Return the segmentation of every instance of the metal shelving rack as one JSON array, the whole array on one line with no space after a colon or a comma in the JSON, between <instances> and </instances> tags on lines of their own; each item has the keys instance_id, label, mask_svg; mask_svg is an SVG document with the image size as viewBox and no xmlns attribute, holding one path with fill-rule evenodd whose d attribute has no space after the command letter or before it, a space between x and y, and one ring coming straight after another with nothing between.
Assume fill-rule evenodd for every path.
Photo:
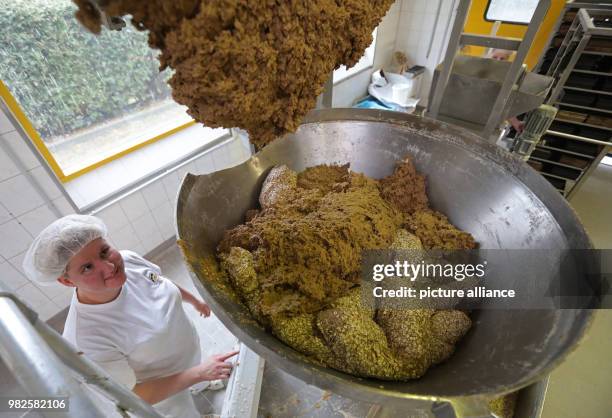
<instances>
[{"instance_id":1,"label":"metal shelving rack","mask_svg":"<svg viewBox=\"0 0 612 418\"><path fill-rule=\"evenodd\" d=\"M571 198L595 169L603 157L612 150L612 4L574 2L568 3L558 22L549 42L548 52L544 54L537 67L540 73L555 77L556 81L547 103L560 109L555 120L528 161L537 170L567 198ZM596 51L593 41L599 44Z\"/></svg>"}]
</instances>

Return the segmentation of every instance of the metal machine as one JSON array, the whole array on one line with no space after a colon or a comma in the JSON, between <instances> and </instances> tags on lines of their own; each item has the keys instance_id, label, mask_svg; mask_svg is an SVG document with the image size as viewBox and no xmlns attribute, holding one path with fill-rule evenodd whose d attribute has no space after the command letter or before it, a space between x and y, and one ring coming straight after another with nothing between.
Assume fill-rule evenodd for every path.
<instances>
[{"instance_id":1,"label":"metal machine","mask_svg":"<svg viewBox=\"0 0 612 418\"><path fill-rule=\"evenodd\" d=\"M486 139L490 139L498 126L505 120L536 108L543 103L553 82L553 78L528 72L523 63L539 28L550 6L550 0L541 0L534 13L524 38L520 39L464 33L463 29L472 0L460 0L444 60L435 71L427 113L429 117L442 120L465 127L477 133ZM513 62L500 62L484 58L456 55L462 45L473 45L517 51Z\"/></svg>"},{"instance_id":2,"label":"metal machine","mask_svg":"<svg viewBox=\"0 0 612 418\"><path fill-rule=\"evenodd\" d=\"M455 57L452 71L445 90L444 99L440 106L437 119L467 128L477 133L482 132L488 120L507 73L513 63L505 61L496 61L486 58L463 55ZM510 93L503 110L503 118L498 117L499 125L505 119L525 113L537 108L545 99L553 82L553 78L529 72L523 69L516 86ZM430 102L433 100L442 65L434 71L433 87L430 92Z\"/></svg>"},{"instance_id":3,"label":"metal machine","mask_svg":"<svg viewBox=\"0 0 612 418\"><path fill-rule=\"evenodd\" d=\"M591 248L590 240L575 214L555 189L522 161L464 129L437 121L394 112L358 109L336 109L313 112L294 134L277 139L249 160L235 167L205 175L186 175L181 186L176 209L177 233L197 288L226 327L250 348L269 362L308 383L349 398L384 405L398 405L407 410L426 407L437 401L450 401L459 417L489 417L487 399L526 387L521 393L516 418L539 416L545 383L538 385L578 342L588 327L593 315L592 310L551 310L547 311L491 310L477 312L474 328L448 361L430 370L423 378L409 382L387 382L359 378L316 365L265 331L251 320L247 309L213 287L200 268L200 262L213 263L216 246L225 230L243 222L244 212L256 206L261 184L272 165L285 164L297 171L316 164L350 163L352 169L377 179L390 174L397 162L406 154L412 154L417 169L427 177L428 191L432 207L446 214L456 226L473 234L483 248L557 249L570 248ZM550 280L551 267L541 260L526 267L543 280ZM507 284L523 290L529 284L516 275L515 283Z\"/></svg>"},{"instance_id":4,"label":"metal machine","mask_svg":"<svg viewBox=\"0 0 612 418\"><path fill-rule=\"evenodd\" d=\"M539 142L550 126L554 119L557 113L557 108L547 105L543 105L538 108L528 113L525 119L525 124L524 131L519 134L514 140L512 147L512 151L518 154L523 160L527 161Z\"/></svg>"},{"instance_id":5,"label":"metal machine","mask_svg":"<svg viewBox=\"0 0 612 418\"><path fill-rule=\"evenodd\" d=\"M66 418L80 418L84 417L101 418L111 416L154 418L163 418L159 412L124 386L117 383L99 366L87 358L65 339L38 317L37 313L23 302L0 282L0 357L29 396L41 398L65 398L65 409L51 409L41 415ZM99 397L87 389L89 385L94 386L104 394L111 402L102 404Z\"/></svg>"}]
</instances>

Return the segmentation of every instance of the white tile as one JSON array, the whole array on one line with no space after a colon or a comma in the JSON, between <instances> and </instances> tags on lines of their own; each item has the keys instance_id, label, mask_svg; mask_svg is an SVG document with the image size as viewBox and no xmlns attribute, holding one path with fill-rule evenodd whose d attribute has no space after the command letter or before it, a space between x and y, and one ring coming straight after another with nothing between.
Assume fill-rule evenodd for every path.
<instances>
[{"instance_id":1,"label":"white tile","mask_svg":"<svg viewBox=\"0 0 612 418\"><path fill-rule=\"evenodd\" d=\"M83 198L85 205L89 205L103 198L115 190L117 186L106 181L102 173L98 171L92 171L71 181L70 187L74 190ZM106 167L102 167L99 169L105 171Z\"/></svg>"},{"instance_id":2,"label":"white tile","mask_svg":"<svg viewBox=\"0 0 612 418\"><path fill-rule=\"evenodd\" d=\"M51 297L52 301L61 309L68 307L73 296L74 292L74 288L66 286L62 286L62 290L58 295Z\"/></svg>"},{"instance_id":3,"label":"white tile","mask_svg":"<svg viewBox=\"0 0 612 418\"><path fill-rule=\"evenodd\" d=\"M59 283L60 282L56 282L48 285L43 285L34 283L37 288L46 296L51 300L67 295L71 295L73 288L64 285Z\"/></svg>"},{"instance_id":4,"label":"white tile","mask_svg":"<svg viewBox=\"0 0 612 418\"><path fill-rule=\"evenodd\" d=\"M112 237L113 231L111 231L110 230L109 235L106 236L105 240L111 247L115 249L119 249L117 244L113 239Z\"/></svg>"},{"instance_id":5,"label":"white tile","mask_svg":"<svg viewBox=\"0 0 612 418\"><path fill-rule=\"evenodd\" d=\"M196 174L207 174L215 171L214 162L211 153L205 153L198 158L194 161L196 169Z\"/></svg>"},{"instance_id":6,"label":"white tile","mask_svg":"<svg viewBox=\"0 0 612 418\"><path fill-rule=\"evenodd\" d=\"M29 305L36 310L37 306L45 304L52 303L52 301L40 291L37 287L30 283L28 283L16 291L16 294L25 301Z\"/></svg>"},{"instance_id":7,"label":"white tile","mask_svg":"<svg viewBox=\"0 0 612 418\"><path fill-rule=\"evenodd\" d=\"M32 151L26 142L30 140L27 138L23 138L20 133L16 131L6 133L2 134L2 137L11 148L17 155L20 161L27 170L30 170L41 165L40 161Z\"/></svg>"},{"instance_id":8,"label":"white tile","mask_svg":"<svg viewBox=\"0 0 612 418\"><path fill-rule=\"evenodd\" d=\"M34 178L42 188L48 196L50 200L52 200L62 196L62 192L59 188L54 181L43 167L36 167L29 172L34 176Z\"/></svg>"},{"instance_id":9,"label":"white tile","mask_svg":"<svg viewBox=\"0 0 612 418\"><path fill-rule=\"evenodd\" d=\"M122 228L130 222L126 215L119 202L117 202L96 213L95 215L102 219L105 223L110 231L114 231L118 230Z\"/></svg>"},{"instance_id":10,"label":"white tile","mask_svg":"<svg viewBox=\"0 0 612 418\"><path fill-rule=\"evenodd\" d=\"M159 245L164 241L153 217L151 213L146 213L146 214L131 223L135 231L135 232L144 248L146 253L147 253Z\"/></svg>"},{"instance_id":11,"label":"white tile","mask_svg":"<svg viewBox=\"0 0 612 418\"><path fill-rule=\"evenodd\" d=\"M160 179L148 185L141 190L149 209L152 210L158 207L163 203L167 202L168 199L162 180Z\"/></svg>"},{"instance_id":12,"label":"white tile","mask_svg":"<svg viewBox=\"0 0 612 418\"><path fill-rule=\"evenodd\" d=\"M175 202L181 182L176 171L172 171L162 178L162 180L168 201L172 203Z\"/></svg>"},{"instance_id":13,"label":"white tile","mask_svg":"<svg viewBox=\"0 0 612 418\"><path fill-rule=\"evenodd\" d=\"M131 153L117 160L116 159L117 165L121 167L121 171L125 179L130 179L130 181L137 178L139 170L135 165L133 161L133 153ZM124 183L122 181L120 184Z\"/></svg>"},{"instance_id":14,"label":"white tile","mask_svg":"<svg viewBox=\"0 0 612 418\"><path fill-rule=\"evenodd\" d=\"M4 150L5 149L0 148L0 181L5 180L11 177L15 176L20 173L20 171L13 161L9 156ZM5 139L1 138L2 142Z\"/></svg>"},{"instance_id":15,"label":"white tile","mask_svg":"<svg viewBox=\"0 0 612 418\"><path fill-rule=\"evenodd\" d=\"M26 274L23 267L23 261L25 257L26 253L26 251L22 251L22 252L14 256L7 260L9 263L27 279L29 279L29 278Z\"/></svg>"},{"instance_id":16,"label":"white tile","mask_svg":"<svg viewBox=\"0 0 612 418\"><path fill-rule=\"evenodd\" d=\"M0 226L0 255L7 259L9 259L27 249L32 240L32 238L28 232L15 220L12 220L1 225Z\"/></svg>"},{"instance_id":17,"label":"white tile","mask_svg":"<svg viewBox=\"0 0 612 418\"><path fill-rule=\"evenodd\" d=\"M179 182L182 182L183 179L188 172L194 173L192 172L194 171L190 171L190 168L188 164L186 164L181 166L176 169L176 173L179 179Z\"/></svg>"},{"instance_id":18,"label":"white tile","mask_svg":"<svg viewBox=\"0 0 612 418\"><path fill-rule=\"evenodd\" d=\"M146 157L147 166L147 172L149 172L151 168L156 167L161 167L168 163L168 155L165 151L163 146L156 147L154 146L148 146L140 150ZM163 140L160 142L164 142Z\"/></svg>"},{"instance_id":19,"label":"white tile","mask_svg":"<svg viewBox=\"0 0 612 418\"><path fill-rule=\"evenodd\" d=\"M7 261L3 261L0 265L0 280L11 288L11 289L16 290L24 285L28 283L28 281L24 275L20 271L16 269Z\"/></svg>"},{"instance_id":20,"label":"white tile","mask_svg":"<svg viewBox=\"0 0 612 418\"><path fill-rule=\"evenodd\" d=\"M17 176L4 181L0 182L0 201L15 217L34 209L42 205L44 202L43 198L38 194L24 175L21 174Z\"/></svg>"},{"instance_id":21,"label":"white tile","mask_svg":"<svg viewBox=\"0 0 612 418\"><path fill-rule=\"evenodd\" d=\"M135 220L144 215L148 211L148 207L141 192L137 191L122 199L120 202L122 208L130 221Z\"/></svg>"},{"instance_id":22,"label":"white tile","mask_svg":"<svg viewBox=\"0 0 612 418\"><path fill-rule=\"evenodd\" d=\"M237 165L241 163L246 159L244 153L243 147L239 141L232 141L226 145L226 151L232 166Z\"/></svg>"},{"instance_id":23,"label":"white tile","mask_svg":"<svg viewBox=\"0 0 612 418\"><path fill-rule=\"evenodd\" d=\"M18 217L18 220L27 231L34 237L35 237L45 228L58 218L47 205L42 205L42 206Z\"/></svg>"},{"instance_id":24,"label":"white tile","mask_svg":"<svg viewBox=\"0 0 612 418\"><path fill-rule=\"evenodd\" d=\"M159 167L150 164L148 156L144 152L140 152L136 151L127 155L123 158L121 160L129 176L124 176L131 181L135 181L142 178L154 170Z\"/></svg>"},{"instance_id":25,"label":"white tile","mask_svg":"<svg viewBox=\"0 0 612 418\"><path fill-rule=\"evenodd\" d=\"M147 254L147 252L145 249L144 245L140 243L139 243L130 248L130 249L140 255L144 255L143 256Z\"/></svg>"},{"instance_id":26,"label":"white tile","mask_svg":"<svg viewBox=\"0 0 612 418\"><path fill-rule=\"evenodd\" d=\"M212 152L212 156L214 164L215 170L213 171L218 171L226 168L231 165L231 161L227 152L225 146L216 149Z\"/></svg>"},{"instance_id":27,"label":"white tile","mask_svg":"<svg viewBox=\"0 0 612 418\"><path fill-rule=\"evenodd\" d=\"M48 302L34 307L34 310L38 313L40 318L44 321L48 320L60 312L63 308L58 307L54 302L50 301Z\"/></svg>"},{"instance_id":28,"label":"white tile","mask_svg":"<svg viewBox=\"0 0 612 418\"><path fill-rule=\"evenodd\" d=\"M58 209L62 215L63 216L64 216L75 213L75 211L71 204L68 201L64 196L63 196L53 200L54 205L58 208Z\"/></svg>"},{"instance_id":29,"label":"white tile","mask_svg":"<svg viewBox=\"0 0 612 418\"><path fill-rule=\"evenodd\" d=\"M0 110L0 133L4 133L10 131L15 130L15 128L5 114L4 111Z\"/></svg>"},{"instance_id":30,"label":"white tile","mask_svg":"<svg viewBox=\"0 0 612 418\"><path fill-rule=\"evenodd\" d=\"M431 0L427 2L425 7L426 13L433 15L435 17L436 12L441 1L442 3L443 1L444 0L440 0L432 1Z\"/></svg>"},{"instance_id":31,"label":"white tile","mask_svg":"<svg viewBox=\"0 0 612 418\"><path fill-rule=\"evenodd\" d=\"M160 206L155 210L152 211L153 216L158 226L163 240L168 239L175 235L174 208L168 201Z\"/></svg>"},{"instance_id":32,"label":"white tile","mask_svg":"<svg viewBox=\"0 0 612 418\"><path fill-rule=\"evenodd\" d=\"M74 186L73 182L69 182L64 184L64 186L67 192L70 197L79 208L81 208L87 205L86 201L76 189L75 184Z\"/></svg>"},{"instance_id":33,"label":"white tile","mask_svg":"<svg viewBox=\"0 0 612 418\"><path fill-rule=\"evenodd\" d=\"M128 176L126 176L126 172L124 169L124 164L122 163L122 159L118 159L109 162L103 166L103 170L99 170L99 178L113 187L113 189L117 190L123 186L131 182L133 180Z\"/></svg>"},{"instance_id":34,"label":"white tile","mask_svg":"<svg viewBox=\"0 0 612 418\"><path fill-rule=\"evenodd\" d=\"M110 238L114 241L115 245L118 250L131 250L136 251L135 247L139 246L142 247L140 241L133 228L130 223L119 230L112 232Z\"/></svg>"},{"instance_id":35,"label":"white tile","mask_svg":"<svg viewBox=\"0 0 612 418\"><path fill-rule=\"evenodd\" d=\"M0 203L0 224L4 223L8 221L13 218L12 216L4 206Z\"/></svg>"}]
</instances>

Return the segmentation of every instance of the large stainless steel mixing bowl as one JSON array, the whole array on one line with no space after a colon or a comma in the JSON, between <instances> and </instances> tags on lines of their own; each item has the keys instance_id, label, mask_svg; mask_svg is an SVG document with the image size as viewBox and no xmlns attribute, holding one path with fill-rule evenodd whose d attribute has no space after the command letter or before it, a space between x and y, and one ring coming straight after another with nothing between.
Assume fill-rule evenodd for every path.
<instances>
[{"instance_id":1,"label":"large stainless steel mixing bowl","mask_svg":"<svg viewBox=\"0 0 612 418\"><path fill-rule=\"evenodd\" d=\"M178 236L193 255L213 254L224 230L243 222L245 210L256 207L260 186L268 170L276 164L286 164L297 172L316 164L350 162L352 170L377 178L390 174L398 160L408 153L413 155L417 169L427 176L427 186L432 206L448 216L456 226L473 234L483 248L534 249L591 248L591 243L581 224L566 202L546 180L521 161L465 130L435 121L398 113L370 110L337 109L313 112L295 133L277 140L241 165L207 175L195 176L189 174L184 178L178 198L176 214ZM449 400L461 416L487 415L484 400L528 385L547 375L577 343L585 331L593 315L590 310L549 310L545 311L485 310L474 313L474 326L448 361L431 369L423 378L411 382L394 383L358 378L331 369L313 365L302 356L245 318L248 314L246 309L212 287L192 257L185 257L193 271L197 288L219 318L240 340L268 361L306 382L348 397L381 404L398 403L413 405L433 400ZM549 267L544 261L529 267L545 273ZM521 288L521 278L517 277L516 287Z\"/></svg>"}]
</instances>

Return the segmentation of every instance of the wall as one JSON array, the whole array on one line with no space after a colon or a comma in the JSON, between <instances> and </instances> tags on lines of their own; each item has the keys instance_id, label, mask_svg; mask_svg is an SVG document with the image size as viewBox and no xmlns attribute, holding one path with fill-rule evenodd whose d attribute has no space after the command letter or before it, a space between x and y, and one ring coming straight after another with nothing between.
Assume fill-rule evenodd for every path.
<instances>
[{"instance_id":1,"label":"wall","mask_svg":"<svg viewBox=\"0 0 612 418\"><path fill-rule=\"evenodd\" d=\"M401 4L395 45L393 50L402 51L407 55L409 65L420 65L425 67L420 90L420 105L426 106L428 93L430 88L434 69L442 61L454 19L453 0L439 0L435 1L425 0L402 0ZM440 13L436 14L439 6Z\"/></svg>"},{"instance_id":2,"label":"wall","mask_svg":"<svg viewBox=\"0 0 612 418\"><path fill-rule=\"evenodd\" d=\"M391 62L391 58L394 51L400 8L402 0L397 0L391 7L379 25L377 35L373 64L371 68L366 69L339 82L334 85L333 96L333 107L351 107L358 100L367 95L367 90L372 72L386 65Z\"/></svg>"},{"instance_id":3,"label":"wall","mask_svg":"<svg viewBox=\"0 0 612 418\"><path fill-rule=\"evenodd\" d=\"M0 147L0 280L11 288L28 303L33 306L43 319L47 319L68 306L72 292L69 288L60 285L38 286L28 281L21 266L24 255L33 238L47 225L59 217L73 212L72 207L30 150L24 139L4 113L0 110L0 138L9 148L9 154ZM193 159L177 169L119 200L97 213L106 222L110 232L110 241L119 249L130 249L145 255L174 236L174 202L182 176L187 172L201 174L239 164L250 156L250 150L242 140L236 137L229 140ZM41 186L43 193L38 192L30 180ZM12 159L11 152L18 158Z\"/></svg>"}]
</instances>

